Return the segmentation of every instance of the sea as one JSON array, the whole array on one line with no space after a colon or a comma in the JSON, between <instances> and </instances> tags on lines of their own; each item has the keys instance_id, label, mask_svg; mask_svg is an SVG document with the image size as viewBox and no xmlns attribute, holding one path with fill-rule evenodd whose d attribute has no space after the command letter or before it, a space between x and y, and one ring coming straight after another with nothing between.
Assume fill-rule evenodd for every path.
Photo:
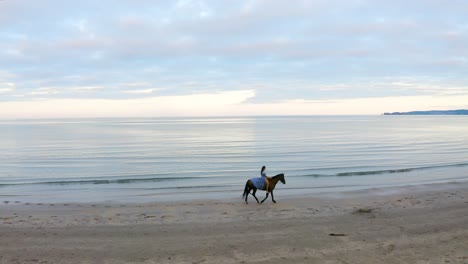
<instances>
[{"instance_id":1,"label":"sea","mask_svg":"<svg viewBox=\"0 0 468 264\"><path fill-rule=\"evenodd\" d=\"M102 202L129 203L207 199L240 199L247 179L260 176L261 167L266 166L268 176L285 173L286 184L277 183L274 198L307 195L337 194L376 188L383 191L392 187L468 181L468 116L273 116L251 117L131 118L26 120L0 120L0 202L62 202L73 203Z\"/></svg>"}]
</instances>

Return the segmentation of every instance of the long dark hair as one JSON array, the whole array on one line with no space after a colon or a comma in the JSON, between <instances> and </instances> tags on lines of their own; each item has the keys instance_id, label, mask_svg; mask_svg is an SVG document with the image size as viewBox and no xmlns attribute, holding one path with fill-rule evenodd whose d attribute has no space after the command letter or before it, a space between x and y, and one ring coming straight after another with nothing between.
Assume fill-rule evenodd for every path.
<instances>
[{"instance_id":1,"label":"long dark hair","mask_svg":"<svg viewBox=\"0 0 468 264\"><path fill-rule=\"evenodd\" d=\"M263 171L267 168L264 166L262 166L261 173L263 173Z\"/></svg>"}]
</instances>

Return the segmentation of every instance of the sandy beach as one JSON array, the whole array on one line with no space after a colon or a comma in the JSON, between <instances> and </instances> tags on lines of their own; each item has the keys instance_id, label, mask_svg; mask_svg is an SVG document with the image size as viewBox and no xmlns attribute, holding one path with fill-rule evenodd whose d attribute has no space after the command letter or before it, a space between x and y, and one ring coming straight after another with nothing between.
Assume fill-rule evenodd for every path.
<instances>
[{"instance_id":1,"label":"sandy beach","mask_svg":"<svg viewBox=\"0 0 468 264\"><path fill-rule=\"evenodd\" d=\"M468 263L468 183L464 182L377 189L349 193L295 197L276 196L277 205L268 200L265 204L243 203L239 190L239 199L207 200L136 204L84 204L70 203L38 204L15 201L14 197L1 197L0 214L0 263L191 263Z\"/></svg>"}]
</instances>

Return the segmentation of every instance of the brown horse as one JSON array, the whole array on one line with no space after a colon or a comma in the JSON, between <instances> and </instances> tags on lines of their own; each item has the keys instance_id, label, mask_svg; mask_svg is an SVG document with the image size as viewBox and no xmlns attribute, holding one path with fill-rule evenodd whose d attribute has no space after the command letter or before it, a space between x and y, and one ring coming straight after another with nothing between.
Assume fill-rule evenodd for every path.
<instances>
[{"instance_id":1,"label":"brown horse","mask_svg":"<svg viewBox=\"0 0 468 264\"><path fill-rule=\"evenodd\" d=\"M266 196L261 202L259 202L259 201L255 195L257 189L254 185L249 179L246 183L243 195L243 199L245 196L245 203L248 204L247 200L248 196L249 195L251 190L253 190L251 194L256 200L258 204L259 203L262 203L268 198L269 194L267 191ZM275 204L276 202L273 195L273 191L278 181L281 181L284 185L286 182L284 178L284 174L278 174L270 179L269 188L268 188L270 193L271 193L272 200Z\"/></svg>"}]
</instances>

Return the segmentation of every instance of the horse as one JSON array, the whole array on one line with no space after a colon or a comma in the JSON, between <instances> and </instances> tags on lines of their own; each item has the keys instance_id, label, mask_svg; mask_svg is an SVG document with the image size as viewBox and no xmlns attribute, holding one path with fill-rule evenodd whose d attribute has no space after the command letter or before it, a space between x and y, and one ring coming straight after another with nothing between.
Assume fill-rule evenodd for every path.
<instances>
[{"instance_id":1,"label":"horse","mask_svg":"<svg viewBox=\"0 0 468 264\"><path fill-rule=\"evenodd\" d=\"M278 181L281 181L283 184L287 184L286 183L283 172L271 178L269 184L269 192L266 193L266 197L260 202L259 201L255 195L257 189L254 185L250 180L251 179L247 180L245 187L244 192L242 197L244 198L245 196L245 203L248 204L247 200L248 196L249 195L251 190L253 190L251 194L255 199L256 199L257 203L262 203L268 198L269 194L270 191L272 199L272 200L275 204L276 202L273 195L273 191Z\"/></svg>"}]
</instances>

